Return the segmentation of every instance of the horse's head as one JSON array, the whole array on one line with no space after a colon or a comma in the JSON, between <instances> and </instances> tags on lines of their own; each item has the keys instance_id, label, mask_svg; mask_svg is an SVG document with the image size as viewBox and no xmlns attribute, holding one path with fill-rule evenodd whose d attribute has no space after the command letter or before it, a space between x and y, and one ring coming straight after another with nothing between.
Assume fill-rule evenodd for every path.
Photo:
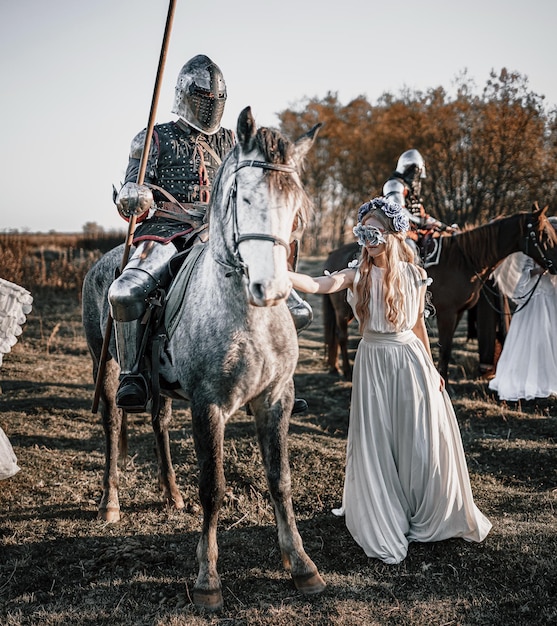
<instances>
[{"instance_id":1,"label":"horse's head","mask_svg":"<svg viewBox=\"0 0 557 626\"><path fill-rule=\"evenodd\" d=\"M539 265L553 274L557 274L557 234L554 228L546 214L548 207L540 209L536 202L532 208L532 212L526 216L524 226L524 234L522 251L533 258Z\"/></svg>"},{"instance_id":2,"label":"horse's head","mask_svg":"<svg viewBox=\"0 0 557 626\"><path fill-rule=\"evenodd\" d=\"M320 124L293 143L274 130L267 128L257 129L249 106L239 114L237 129L238 144L225 160L218 177L210 215L211 225L210 238L213 252L223 265L229 266L231 273L238 272L244 275L250 303L257 306L272 306L284 300L289 292L287 266L293 229L306 222L310 202L301 184L300 172L304 158L312 145Z\"/></svg>"}]
</instances>

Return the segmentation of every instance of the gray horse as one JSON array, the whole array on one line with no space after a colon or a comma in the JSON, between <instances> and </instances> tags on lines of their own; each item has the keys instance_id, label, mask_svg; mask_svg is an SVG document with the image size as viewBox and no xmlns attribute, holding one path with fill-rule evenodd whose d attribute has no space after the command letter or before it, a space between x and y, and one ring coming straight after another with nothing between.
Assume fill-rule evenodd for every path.
<instances>
[{"instance_id":1,"label":"gray horse","mask_svg":"<svg viewBox=\"0 0 557 626\"><path fill-rule=\"evenodd\" d=\"M228 418L246 404L253 413L270 494L274 505L280 547L284 565L289 568L296 587L305 594L320 593L326 586L312 560L306 555L295 522L291 493L291 481L287 445L288 424L294 399L293 377L298 357L297 333L285 302L290 286L287 271L288 245L294 225L304 222L310 204L301 184L299 170L320 125L293 143L271 128L257 129L249 106L238 117L237 133L238 143L223 161L215 182L209 214L209 240L190 273L186 297L178 303L159 368L162 379L179 388L177 393L190 401L194 442L200 471L199 495L203 510L203 526L197 549L199 572L193 592L194 604L212 610L221 608L223 601L217 562L217 522L225 491L223 463L224 430ZM114 405L119 372L112 341L101 391L101 411L106 440L106 460L99 516L108 521L119 520L117 459L125 442L125 414ZM102 336L108 313L107 291L123 256L121 247L106 254L86 275L83 290L83 321L96 378L102 346ZM182 509L184 501L177 488L169 450L168 427L171 414L171 398L163 396L158 414L153 419L159 462L159 480L168 504Z\"/></svg>"}]
</instances>

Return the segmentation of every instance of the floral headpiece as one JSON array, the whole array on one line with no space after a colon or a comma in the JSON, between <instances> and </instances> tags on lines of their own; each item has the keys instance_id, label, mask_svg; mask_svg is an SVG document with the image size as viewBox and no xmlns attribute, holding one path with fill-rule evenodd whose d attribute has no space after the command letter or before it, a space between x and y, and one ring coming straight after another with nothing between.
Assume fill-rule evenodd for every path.
<instances>
[{"instance_id":1,"label":"floral headpiece","mask_svg":"<svg viewBox=\"0 0 557 626\"><path fill-rule=\"evenodd\" d=\"M408 217L402 206L397 203L393 202L381 197L377 197L362 205L358 211L358 222L361 223L365 216L372 210L381 209L392 222L394 230L397 232L403 232L408 231L410 226Z\"/></svg>"}]
</instances>

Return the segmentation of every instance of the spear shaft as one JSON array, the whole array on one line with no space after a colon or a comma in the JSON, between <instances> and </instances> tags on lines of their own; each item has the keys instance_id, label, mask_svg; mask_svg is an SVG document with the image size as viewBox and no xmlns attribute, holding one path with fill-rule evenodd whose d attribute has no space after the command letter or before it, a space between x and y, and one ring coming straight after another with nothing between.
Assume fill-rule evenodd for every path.
<instances>
[{"instance_id":1,"label":"spear shaft","mask_svg":"<svg viewBox=\"0 0 557 626\"><path fill-rule=\"evenodd\" d=\"M143 184L148 161L149 151L153 133L164 68L166 60L175 8L177 0L170 0L157 71L148 121L137 180L137 184ZM95 392L91 412L97 414L101 390L105 374L109 345L112 332L113 320L109 312L106 325L96 379ZM129 220L126 240L119 272L123 271L128 261L136 225L137 215L132 215Z\"/></svg>"}]
</instances>

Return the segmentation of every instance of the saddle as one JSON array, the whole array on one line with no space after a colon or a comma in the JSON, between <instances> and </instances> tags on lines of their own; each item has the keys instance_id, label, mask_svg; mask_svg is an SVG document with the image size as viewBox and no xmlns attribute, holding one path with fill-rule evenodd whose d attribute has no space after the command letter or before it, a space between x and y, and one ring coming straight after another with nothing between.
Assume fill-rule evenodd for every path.
<instances>
[{"instance_id":1,"label":"saddle","mask_svg":"<svg viewBox=\"0 0 557 626\"><path fill-rule=\"evenodd\" d=\"M182 250L169 261L170 279L168 284L160 286L147 297L147 309L141 321L143 332L138 357L138 368L151 383L152 396L151 415L154 420L158 415L160 404L160 393L162 389L173 397L179 398L183 397L172 393L180 386L174 381L167 381L160 374L160 360L168 339L174 331L193 269L207 248L206 224L191 232L182 240L181 245Z\"/></svg>"},{"instance_id":2,"label":"saddle","mask_svg":"<svg viewBox=\"0 0 557 626\"><path fill-rule=\"evenodd\" d=\"M422 266L426 269L431 266L436 265L439 263L442 247L442 240L445 235L444 235L438 231L427 230L429 231L418 231L417 245Z\"/></svg>"}]
</instances>

